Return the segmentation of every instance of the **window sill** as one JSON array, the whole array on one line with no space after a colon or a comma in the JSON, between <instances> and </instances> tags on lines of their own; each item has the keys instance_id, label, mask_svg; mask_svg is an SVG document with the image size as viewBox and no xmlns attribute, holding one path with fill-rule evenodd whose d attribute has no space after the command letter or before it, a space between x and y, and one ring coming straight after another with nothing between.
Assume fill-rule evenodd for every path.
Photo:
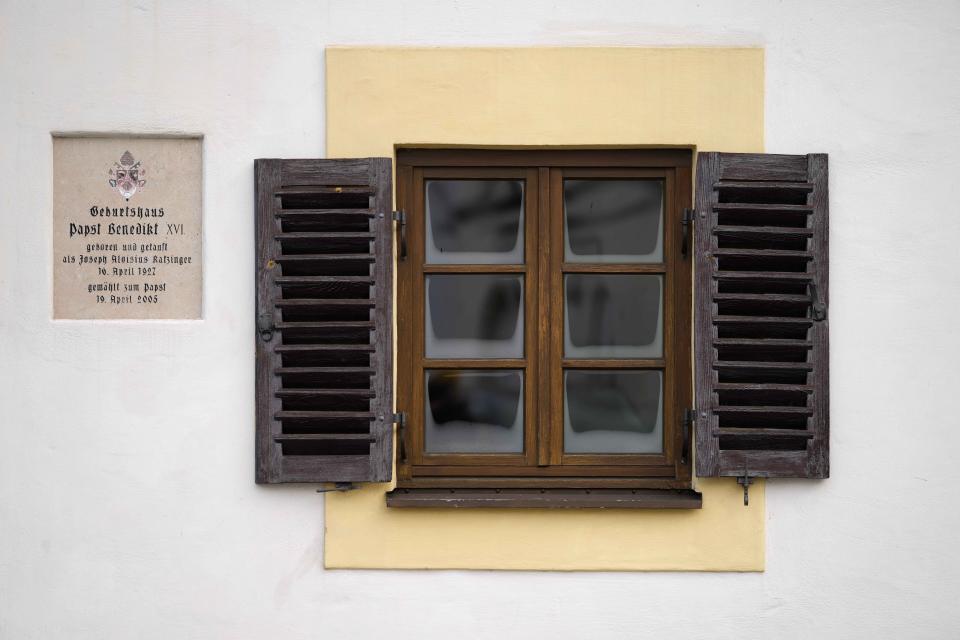
<instances>
[{"instance_id":1,"label":"window sill","mask_svg":"<svg viewBox=\"0 0 960 640\"><path fill-rule=\"evenodd\" d=\"M702 494L692 490L633 489L597 489L593 490L575 489L396 489L385 494L387 507L476 508L567 508L698 509L702 507Z\"/></svg>"}]
</instances>

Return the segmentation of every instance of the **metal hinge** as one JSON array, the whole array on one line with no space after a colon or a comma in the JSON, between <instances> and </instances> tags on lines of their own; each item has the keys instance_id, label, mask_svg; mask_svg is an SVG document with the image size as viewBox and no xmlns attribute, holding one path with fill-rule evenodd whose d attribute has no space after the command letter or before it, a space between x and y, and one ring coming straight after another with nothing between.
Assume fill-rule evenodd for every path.
<instances>
[{"instance_id":1,"label":"metal hinge","mask_svg":"<svg viewBox=\"0 0 960 640\"><path fill-rule=\"evenodd\" d=\"M681 219L682 235L681 253L685 258L689 252L689 244L690 226L694 223L695 217L695 213L693 209L689 208L684 208Z\"/></svg>"},{"instance_id":2,"label":"metal hinge","mask_svg":"<svg viewBox=\"0 0 960 640\"><path fill-rule=\"evenodd\" d=\"M397 222L399 237L399 250L398 255L401 260L405 259L407 255L407 246L406 233L407 213L403 210L392 211L392 219Z\"/></svg>"},{"instance_id":3,"label":"metal hinge","mask_svg":"<svg viewBox=\"0 0 960 640\"><path fill-rule=\"evenodd\" d=\"M686 464L688 460L691 444L691 432L696 419L696 410L688 408L684 410L681 422L682 426L682 446L680 458L681 464Z\"/></svg>"},{"instance_id":4,"label":"metal hinge","mask_svg":"<svg viewBox=\"0 0 960 640\"><path fill-rule=\"evenodd\" d=\"M404 412L393 413L393 421L397 426L398 461L402 462L406 461L405 440L405 430L407 418L407 414Z\"/></svg>"}]
</instances>

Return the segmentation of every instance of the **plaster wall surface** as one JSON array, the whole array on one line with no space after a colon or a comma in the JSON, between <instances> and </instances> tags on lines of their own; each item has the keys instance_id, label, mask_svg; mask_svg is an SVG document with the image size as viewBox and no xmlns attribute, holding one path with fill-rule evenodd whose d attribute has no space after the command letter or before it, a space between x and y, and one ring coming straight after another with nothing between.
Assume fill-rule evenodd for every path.
<instances>
[{"instance_id":1,"label":"plaster wall surface","mask_svg":"<svg viewBox=\"0 0 960 640\"><path fill-rule=\"evenodd\" d=\"M956 251L960 121L960 6L955 2L501 2L134 2L36 3L10 0L0 3L0 495L0 638L262 638L603 637L950 638L960 634L957 486L960 425L954 410L960 341L960 260ZM766 571L762 574L323 571L323 498L310 487L261 488L253 485L253 199L252 158L320 156L324 148L323 48L334 45L764 46L766 52L765 145L768 152L828 151L831 163L832 479L821 483L771 481L766 488ZM204 318L200 321L95 323L51 320L51 139L53 130L204 134Z\"/></svg>"}]
</instances>

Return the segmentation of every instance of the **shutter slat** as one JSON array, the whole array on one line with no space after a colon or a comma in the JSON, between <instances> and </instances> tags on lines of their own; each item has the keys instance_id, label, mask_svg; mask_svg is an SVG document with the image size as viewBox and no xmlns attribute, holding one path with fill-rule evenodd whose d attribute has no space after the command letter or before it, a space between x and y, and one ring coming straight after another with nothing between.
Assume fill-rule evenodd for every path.
<instances>
[{"instance_id":1,"label":"shutter slat","mask_svg":"<svg viewBox=\"0 0 960 640\"><path fill-rule=\"evenodd\" d=\"M355 329L372 330L374 327L374 321L336 321L322 322L302 321L300 322L289 321L277 323L276 328L283 330L310 329Z\"/></svg>"},{"instance_id":2,"label":"shutter slat","mask_svg":"<svg viewBox=\"0 0 960 640\"><path fill-rule=\"evenodd\" d=\"M275 369L275 374L280 375L310 374L315 373L348 373L371 374L375 373L375 369L371 367L280 367Z\"/></svg>"},{"instance_id":3,"label":"shutter slat","mask_svg":"<svg viewBox=\"0 0 960 640\"><path fill-rule=\"evenodd\" d=\"M368 209L286 209L280 208L275 211L275 216L286 218L306 217L313 216L321 217L336 216L353 216L370 218L375 216L375 211Z\"/></svg>"},{"instance_id":4,"label":"shutter slat","mask_svg":"<svg viewBox=\"0 0 960 640\"><path fill-rule=\"evenodd\" d=\"M779 250L777 249L734 249L730 248L722 249L713 249L713 255L718 256L757 257L763 258L768 257L797 258L808 260L813 258L812 253L805 251Z\"/></svg>"},{"instance_id":5,"label":"shutter slat","mask_svg":"<svg viewBox=\"0 0 960 640\"><path fill-rule=\"evenodd\" d=\"M716 369L771 370L798 370L807 371L812 370L812 365L808 363L776 362L756 361L757 362L743 361L715 361L712 366Z\"/></svg>"},{"instance_id":6,"label":"shutter slat","mask_svg":"<svg viewBox=\"0 0 960 640\"><path fill-rule=\"evenodd\" d=\"M291 186L283 187L274 194L277 196L314 196L319 194L326 195L334 194L339 195L343 194L348 195L353 195L360 194L365 195L373 192L368 186L349 186L315 185L317 186L308 185L306 186Z\"/></svg>"},{"instance_id":7,"label":"shutter slat","mask_svg":"<svg viewBox=\"0 0 960 640\"><path fill-rule=\"evenodd\" d=\"M789 438L804 438L809 439L813 438L813 433L804 430L771 428L722 428L716 430L715 434L719 436L727 435L730 436L755 436Z\"/></svg>"},{"instance_id":8,"label":"shutter slat","mask_svg":"<svg viewBox=\"0 0 960 640\"><path fill-rule=\"evenodd\" d=\"M275 352L282 353L315 352L340 351L362 351L367 352L376 350L373 345L358 345L346 344L342 345L318 344L310 344L302 345L298 344L296 345L282 345L275 348Z\"/></svg>"},{"instance_id":9,"label":"shutter slat","mask_svg":"<svg viewBox=\"0 0 960 640\"><path fill-rule=\"evenodd\" d=\"M809 318L777 317L767 316L717 316L712 319L715 324L734 323L771 323L788 324L809 325L813 325L813 320Z\"/></svg>"},{"instance_id":10,"label":"shutter slat","mask_svg":"<svg viewBox=\"0 0 960 640\"><path fill-rule=\"evenodd\" d=\"M828 476L828 325L818 305L827 305L827 161L824 155L791 156L760 154L700 153L697 167L695 329L697 412L696 426L697 472L699 476L822 477Z\"/></svg>"},{"instance_id":11,"label":"shutter slat","mask_svg":"<svg viewBox=\"0 0 960 640\"><path fill-rule=\"evenodd\" d=\"M276 306L281 307L302 307L335 306L347 306L370 307L375 306L376 301L372 299L298 299L280 300L276 302Z\"/></svg>"},{"instance_id":12,"label":"shutter slat","mask_svg":"<svg viewBox=\"0 0 960 640\"><path fill-rule=\"evenodd\" d=\"M715 386L715 391L794 391L810 393L813 389L812 385L771 384L767 383L717 383Z\"/></svg>"},{"instance_id":13,"label":"shutter slat","mask_svg":"<svg viewBox=\"0 0 960 640\"><path fill-rule=\"evenodd\" d=\"M280 276L275 278L276 283L282 285L295 285L306 284L329 283L357 283L372 284L373 278L366 276Z\"/></svg>"},{"instance_id":14,"label":"shutter slat","mask_svg":"<svg viewBox=\"0 0 960 640\"><path fill-rule=\"evenodd\" d=\"M770 213L795 213L812 214L814 208L810 205L773 204L765 203L713 203L712 208L716 211L754 211ZM770 188L769 183L765 183L765 188ZM718 187L722 190L723 184Z\"/></svg>"},{"instance_id":15,"label":"shutter slat","mask_svg":"<svg viewBox=\"0 0 960 640\"><path fill-rule=\"evenodd\" d=\"M718 271L712 275L716 280L770 280L793 281L808 281L813 279L813 275L804 273L751 271L745 272L734 272Z\"/></svg>"},{"instance_id":16,"label":"shutter slat","mask_svg":"<svg viewBox=\"0 0 960 640\"><path fill-rule=\"evenodd\" d=\"M376 234L363 232L291 232L289 233L281 233L274 236L278 240L302 240L306 239L321 240L350 239L358 239L373 240Z\"/></svg>"},{"instance_id":17,"label":"shutter slat","mask_svg":"<svg viewBox=\"0 0 960 640\"><path fill-rule=\"evenodd\" d=\"M795 295L767 294L728 294L718 293L714 295L714 300L751 301L786 302L800 302L805 304L809 303L809 296Z\"/></svg>"},{"instance_id":18,"label":"shutter slat","mask_svg":"<svg viewBox=\"0 0 960 640\"><path fill-rule=\"evenodd\" d=\"M719 338L714 340L714 345L737 346L783 346L812 347L812 342L805 340L777 339L771 338L749 339Z\"/></svg>"},{"instance_id":19,"label":"shutter slat","mask_svg":"<svg viewBox=\"0 0 960 640\"><path fill-rule=\"evenodd\" d=\"M392 468L392 218L391 161L383 158L333 160L257 160L258 277L258 316L271 319L269 334L259 331L257 343L257 482L389 482Z\"/></svg>"},{"instance_id":20,"label":"shutter slat","mask_svg":"<svg viewBox=\"0 0 960 640\"><path fill-rule=\"evenodd\" d=\"M719 236L753 236L778 237L811 236L813 232L811 229L803 229L797 228L768 226L758 227L725 225L721 225L714 228L714 233Z\"/></svg>"},{"instance_id":21,"label":"shutter slat","mask_svg":"<svg viewBox=\"0 0 960 640\"><path fill-rule=\"evenodd\" d=\"M746 413L777 414L799 414L808 415L812 413L811 407L799 407L753 406L716 406L711 410L715 413L739 414Z\"/></svg>"},{"instance_id":22,"label":"shutter slat","mask_svg":"<svg viewBox=\"0 0 960 640\"><path fill-rule=\"evenodd\" d=\"M350 441L371 442L375 440L370 434L322 434L312 433L310 434L289 434L277 436L273 439L277 442L298 442L308 441L312 442L323 441Z\"/></svg>"},{"instance_id":23,"label":"shutter slat","mask_svg":"<svg viewBox=\"0 0 960 640\"><path fill-rule=\"evenodd\" d=\"M304 389L282 389L276 394L281 397L307 397L330 396L357 396L370 397L374 395L374 391L367 389L329 388L308 388Z\"/></svg>"},{"instance_id":24,"label":"shutter slat","mask_svg":"<svg viewBox=\"0 0 960 640\"><path fill-rule=\"evenodd\" d=\"M809 182L799 182L755 181L740 181L732 180L713 183L713 188L720 190L731 190L740 189L756 191L765 190L802 191L807 192L813 191L814 185ZM784 206L774 203L769 203L773 206ZM716 206L715 202L712 206Z\"/></svg>"},{"instance_id":25,"label":"shutter slat","mask_svg":"<svg viewBox=\"0 0 960 640\"><path fill-rule=\"evenodd\" d=\"M351 412L329 411L280 411L275 414L275 418L279 420L304 419L329 419L346 418L373 419L375 414L368 412Z\"/></svg>"},{"instance_id":26,"label":"shutter slat","mask_svg":"<svg viewBox=\"0 0 960 640\"><path fill-rule=\"evenodd\" d=\"M341 253L339 254L311 254L289 255L283 255L276 258L276 261L281 263L288 262L302 262L331 261L335 262L351 260L357 260L369 262L375 262L375 255L362 253L356 254L347 254Z\"/></svg>"}]
</instances>

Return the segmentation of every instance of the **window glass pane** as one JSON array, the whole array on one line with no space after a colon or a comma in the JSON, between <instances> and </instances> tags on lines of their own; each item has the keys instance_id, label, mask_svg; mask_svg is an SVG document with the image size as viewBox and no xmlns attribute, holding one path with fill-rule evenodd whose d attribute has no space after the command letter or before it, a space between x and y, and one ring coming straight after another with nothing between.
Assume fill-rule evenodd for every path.
<instances>
[{"instance_id":1,"label":"window glass pane","mask_svg":"<svg viewBox=\"0 0 960 640\"><path fill-rule=\"evenodd\" d=\"M570 262L630 263L658 263L663 261L662 232L663 208L663 182L659 180L639 180L609 179L593 180L570 179L564 181L565 261Z\"/></svg>"},{"instance_id":2,"label":"window glass pane","mask_svg":"<svg viewBox=\"0 0 960 640\"><path fill-rule=\"evenodd\" d=\"M520 263L524 262L523 243L524 182L519 180L428 180L426 184L426 262L433 264L481 264Z\"/></svg>"},{"instance_id":3,"label":"window glass pane","mask_svg":"<svg viewBox=\"0 0 960 640\"><path fill-rule=\"evenodd\" d=\"M523 373L518 371L446 370L428 370L425 376L425 451L434 453L522 453L523 447Z\"/></svg>"},{"instance_id":4,"label":"window glass pane","mask_svg":"<svg viewBox=\"0 0 960 640\"><path fill-rule=\"evenodd\" d=\"M523 276L518 274L434 274L426 276L425 315L425 350L427 358L522 358L524 354L523 329L524 320L523 303Z\"/></svg>"},{"instance_id":5,"label":"window glass pane","mask_svg":"<svg viewBox=\"0 0 960 640\"><path fill-rule=\"evenodd\" d=\"M662 373L658 371L602 371L566 370L564 374L564 447L565 453L659 453L663 451L662 386Z\"/></svg>"},{"instance_id":6,"label":"window glass pane","mask_svg":"<svg viewBox=\"0 0 960 640\"><path fill-rule=\"evenodd\" d=\"M566 274L565 282L564 354L570 358L658 358L662 356L663 348L662 306L663 302L663 277L658 275L616 274Z\"/></svg>"}]
</instances>

